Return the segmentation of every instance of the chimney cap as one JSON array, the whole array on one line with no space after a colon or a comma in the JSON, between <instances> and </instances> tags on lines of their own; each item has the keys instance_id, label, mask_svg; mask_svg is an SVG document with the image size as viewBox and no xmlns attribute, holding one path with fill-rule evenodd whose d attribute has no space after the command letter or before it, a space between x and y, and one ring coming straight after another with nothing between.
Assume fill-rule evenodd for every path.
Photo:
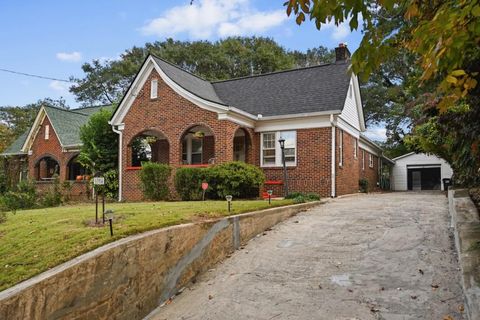
<instances>
[{"instance_id":1,"label":"chimney cap","mask_svg":"<svg viewBox=\"0 0 480 320\"><path fill-rule=\"evenodd\" d=\"M338 46L341 47L347 47L347 42L342 42L341 44L340 42Z\"/></svg>"}]
</instances>

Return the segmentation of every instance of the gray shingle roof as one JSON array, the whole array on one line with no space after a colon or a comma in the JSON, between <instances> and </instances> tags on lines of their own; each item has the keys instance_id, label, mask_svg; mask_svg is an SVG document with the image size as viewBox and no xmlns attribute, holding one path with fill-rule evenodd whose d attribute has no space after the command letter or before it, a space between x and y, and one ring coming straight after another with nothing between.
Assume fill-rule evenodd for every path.
<instances>
[{"instance_id":1,"label":"gray shingle roof","mask_svg":"<svg viewBox=\"0 0 480 320\"><path fill-rule=\"evenodd\" d=\"M21 149L27 137L28 133L28 131L27 131L22 134L7 148L0 154L5 156L12 155L20 155L25 154L25 153L21 151Z\"/></svg>"},{"instance_id":2,"label":"gray shingle roof","mask_svg":"<svg viewBox=\"0 0 480 320\"><path fill-rule=\"evenodd\" d=\"M206 100L221 104L225 104L217 95L213 86L210 82L184 70L179 67L157 57L153 56L154 60L170 79L171 79L177 84L186 90Z\"/></svg>"},{"instance_id":3,"label":"gray shingle roof","mask_svg":"<svg viewBox=\"0 0 480 320\"><path fill-rule=\"evenodd\" d=\"M343 110L345 100L348 90L350 78L348 71L348 64L338 63L290 70L255 76L216 82L212 83L219 98L229 105L255 115L272 116L339 110Z\"/></svg>"}]
</instances>

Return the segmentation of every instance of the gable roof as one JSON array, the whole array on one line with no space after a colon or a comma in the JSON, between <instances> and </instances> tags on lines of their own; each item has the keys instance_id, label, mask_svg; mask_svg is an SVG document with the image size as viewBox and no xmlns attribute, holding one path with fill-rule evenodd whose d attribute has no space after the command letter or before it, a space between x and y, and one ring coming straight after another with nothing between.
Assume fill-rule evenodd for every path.
<instances>
[{"instance_id":1,"label":"gable roof","mask_svg":"<svg viewBox=\"0 0 480 320\"><path fill-rule=\"evenodd\" d=\"M310 67L288 70L253 76L222 81L213 82L213 86L217 94L225 103L255 115L274 116L303 113L326 112L339 112L343 109L351 77L348 72L348 64L344 63L327 64Z\"/></svg>"},{"instance_id":2,"label":"gable roof","mask_svg":"<svg viewBox=\"0 0 480 320\"><path fill-rule=\"evenodd\" d=\"M1 155L19 155L26 154L25 148L27 141L32 141L37 131L36 129L41 123L43 119L43 115L47 116L59 140L62 147L80 146L82 143L80 139L80 128L87 123L91 115L104 108L110 107L110 105L103 105L101 106L88 107L73 109L65 109L49 106L43 106L38 113L34 123L31 128L16 139Z\"/></svg>"}]
</instances>

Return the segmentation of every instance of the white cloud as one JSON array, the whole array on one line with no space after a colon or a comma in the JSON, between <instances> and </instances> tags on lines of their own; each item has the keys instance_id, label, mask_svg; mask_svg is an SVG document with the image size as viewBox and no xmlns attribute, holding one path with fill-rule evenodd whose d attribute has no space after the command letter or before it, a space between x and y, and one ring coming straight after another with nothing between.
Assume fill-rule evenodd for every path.
<instances>
[{"instance_id":1,"label":"white cloud","mask_svg":"<svg viewBox=\"0 0 480 320\"><path fill-rule=\"evenodd\" d=\"M386 141L387 137L386 136L386 128L382 127L371 127L370 129L369 127L365 133L365 135L370 139L376 141Z\"/></svg>"},{"instance_id":2,"label":"white cloud","mask_svg":"<svg viewBox=\"0 0 480 320\"><path fill-rule=\"evenodd\" d=\"M81 61L82 57L82 54L79 52L75 51L70 53L64 52L60 52L56 54L57 59L62 60L60 61L76 62Z\"/></svg>"},{"instance_id":3,"label":"white cloud","mask_svg":"<svg viewBox=\"0 0 480 320\"><path fill-rule=\"evenodd\" d=\"M272 28L279 26L288 19L283 9L271 11L260 11L253 9L250 4L251 0L199 0L190 5L177 6L168 10L161 16L146 23L140 30L145 35L154 35L160 37L172 37L183 33L194 39L201 39L210 38L216 36L222 37L240 35L250 35L262 33Z\"/></svg>"},{"instance_id":4,"label":"white cloud","mask_svg":"<svg viewBox=\"0 0 480 320\"><path fill-rule=\"evenodd\" d=\"M350 33L349 25L348 27L346 24L342 24L338 26L334 26L334 29L332 34L332 38L336 40L342 40L346 38Z\"/></svg>"},{"instance_id":5,"label":"white cloud","mask_svg":"<svg viewBox=\"0 0 480 320\"><path fill-rule=\"evenodd\" d=\"M55 80L51 82L50 81L49 87L55 91L59 93L67 93L70 85L69 83L68 83Z\"/></svg>"}]
</instances>

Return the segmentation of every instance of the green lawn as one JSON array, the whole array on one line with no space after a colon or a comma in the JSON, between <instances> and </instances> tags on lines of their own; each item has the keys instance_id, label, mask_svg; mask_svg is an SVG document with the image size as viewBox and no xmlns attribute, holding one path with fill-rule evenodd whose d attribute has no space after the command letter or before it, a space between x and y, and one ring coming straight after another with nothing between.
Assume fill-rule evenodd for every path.
<instances>
[{"instance_id":1,"label":"green lawn","mask_svg":"<svg viewBox=\"0 0 480 320\"><path fill-rule=\"evenodd\" d=\"M106 209L113 209L117 218L114 224L114 237L110 236L108 226L102 227L91 226L95 219L95 206L90 204L20 211L15 214L9 213L7 222L0 224L0 291L42 272L59 264L107 243L129 235L173 225L209 218L228 216L226 201L206 201L204 202L159 202L137 203L115 203L106 205ZM291 204L292 200L283 200L273 201L270 207L268 201L255 200L253 201L233 201L231 214L237 214L275 206Z\"/></svg>"}]
</instances>

